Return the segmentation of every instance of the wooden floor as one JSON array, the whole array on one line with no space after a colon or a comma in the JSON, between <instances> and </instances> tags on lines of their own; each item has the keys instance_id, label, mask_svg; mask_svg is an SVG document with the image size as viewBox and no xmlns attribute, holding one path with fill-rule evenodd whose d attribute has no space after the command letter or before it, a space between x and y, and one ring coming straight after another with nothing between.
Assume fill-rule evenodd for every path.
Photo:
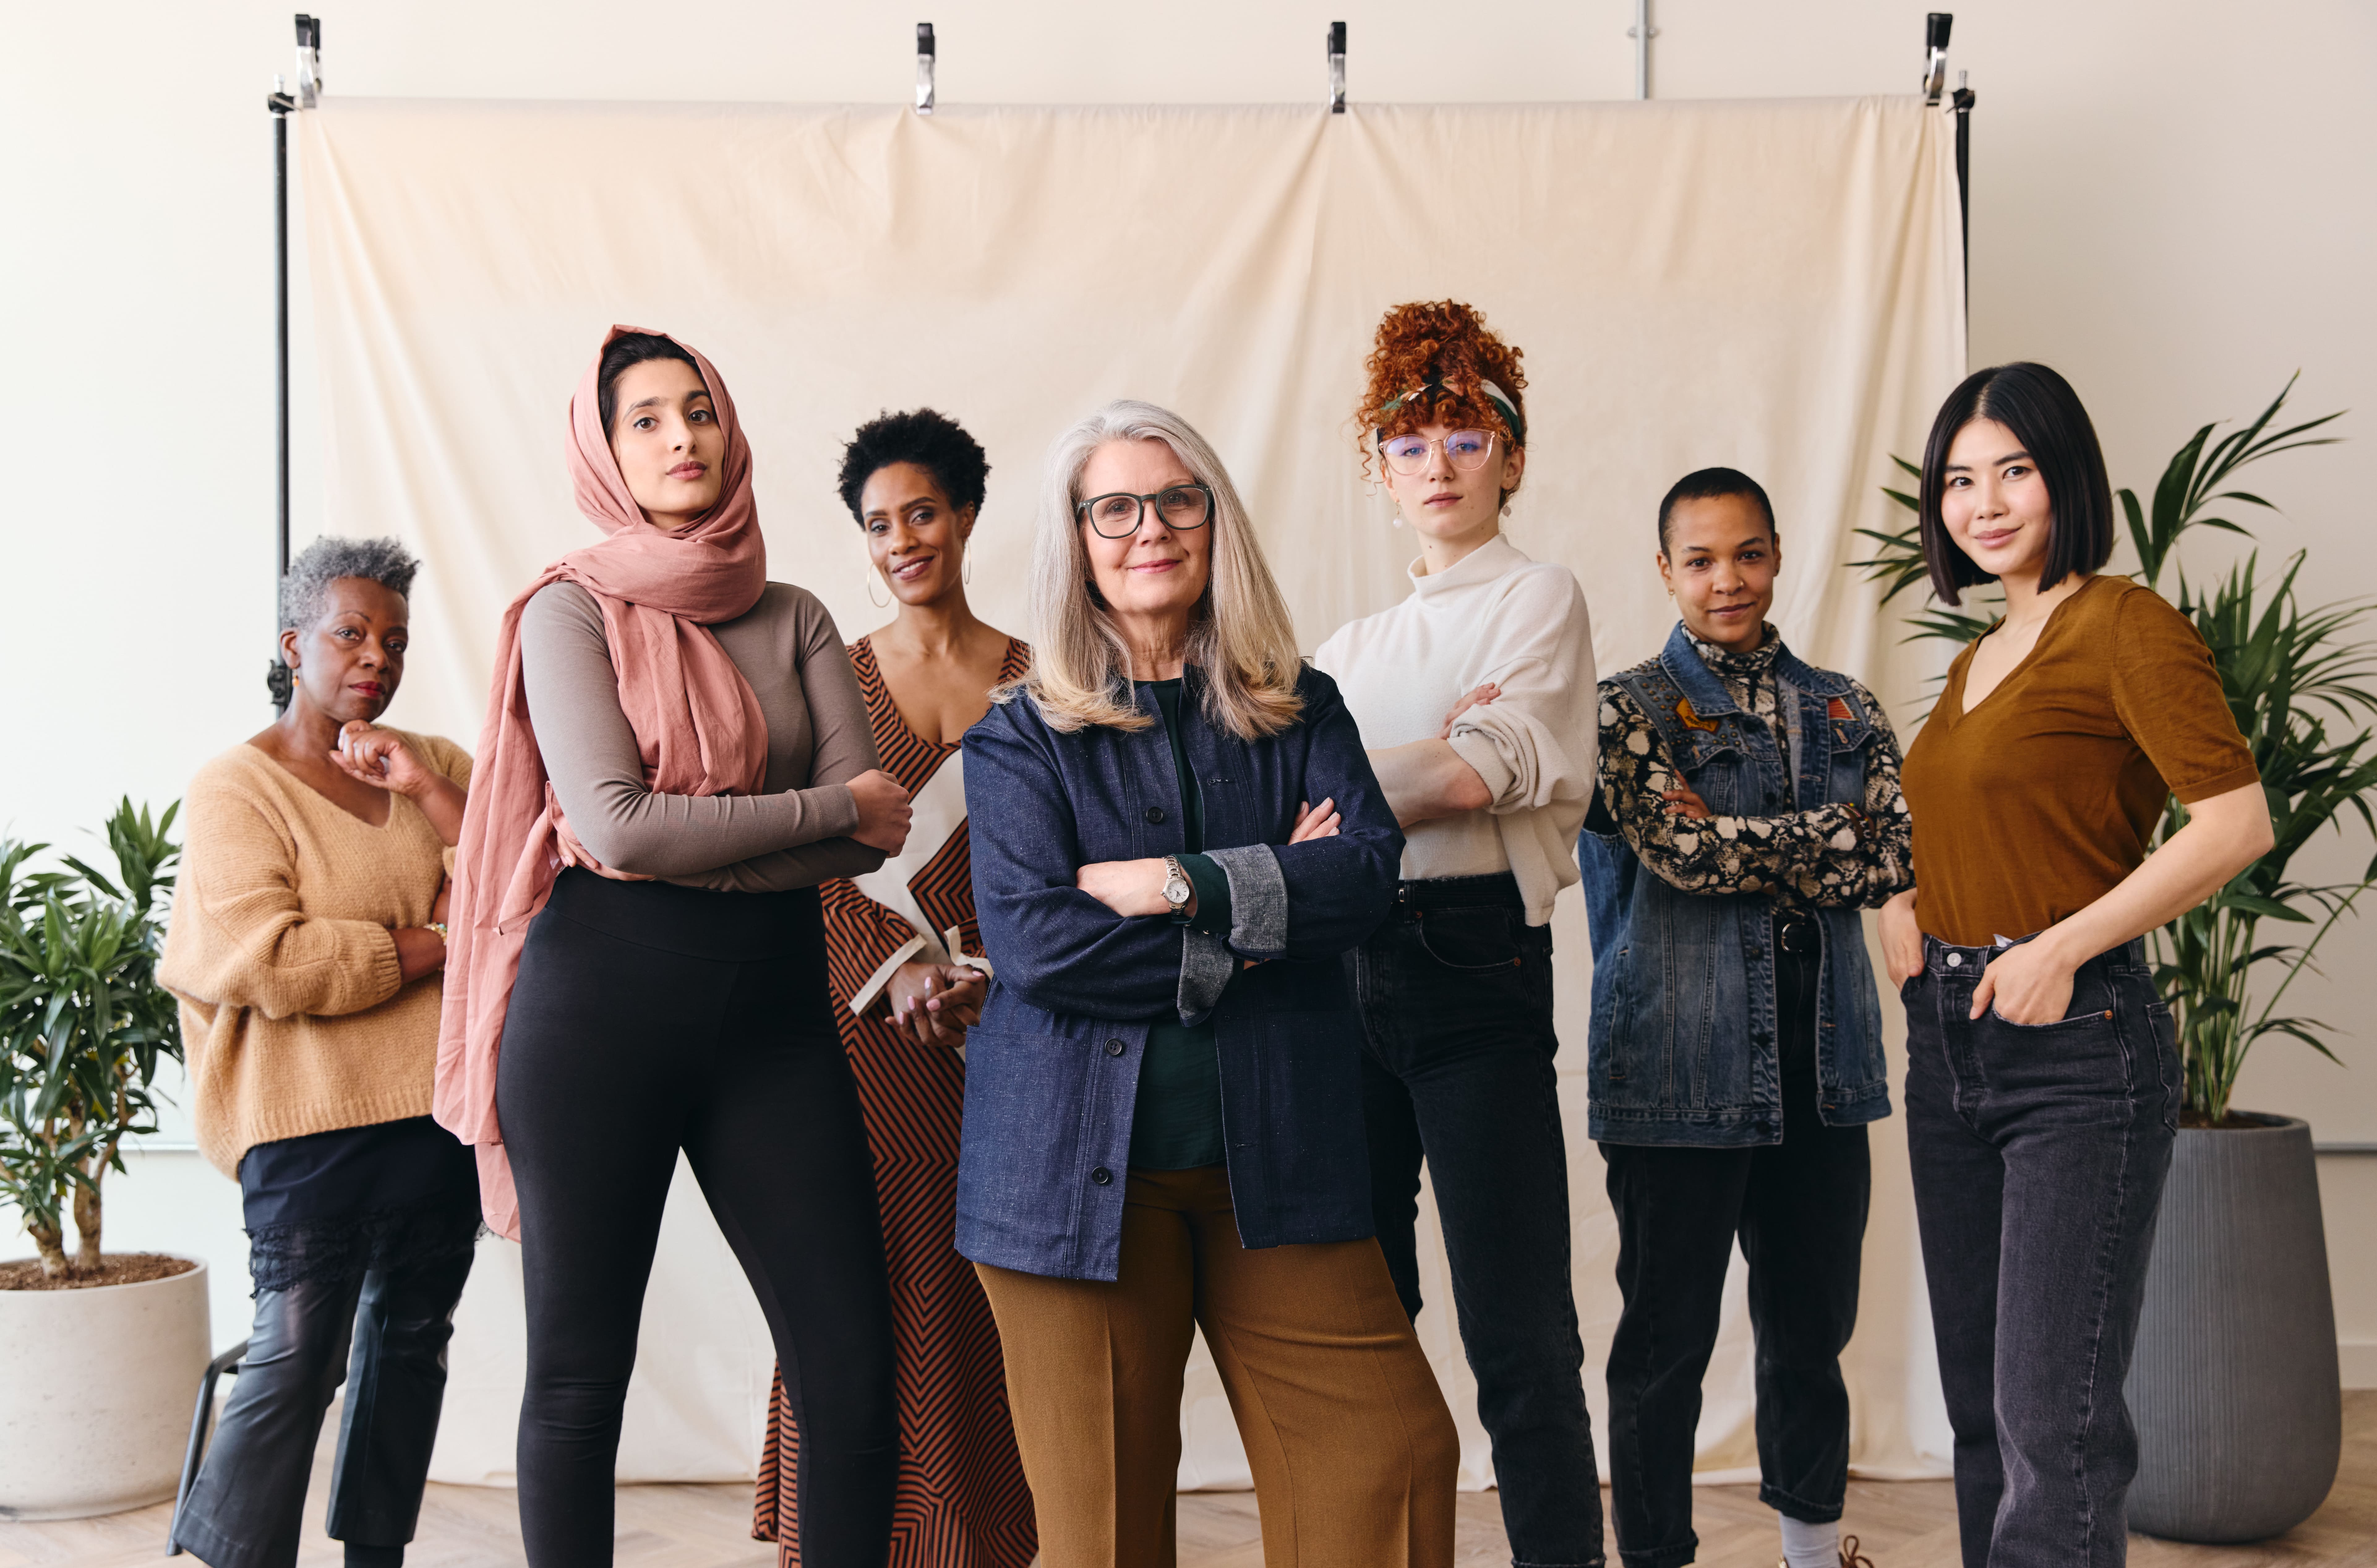
<instances>
[{"instance_id":1,"label":"wooden floor","mask_svg":"<svg viewBox=\"0 0 2377 1568\"><path fill-rule=\"evenodd\" d=\"M2335 1489L2319 1514L2282 1538L2252 1547L2189 1547L2133 1537L2130 1562L2141 1568L2377 1568L2377 1391L2346 1394L2344 1461ZM750 1488L725 1486L628 1486L618 1492L617 1563L627 1568L770 1568L774 1549L747 1539ZM1955 1568L1958 1560L1952 1496L1946 1482L1889 1483L1853 1481L1845 1528L1857 1534L1878 1568ZM50 1523L0 1523L0 1567L119 1568L160 1564L171 1507L162 1505L103 1518ZM436 1485L429 1489L418 1539L407 1556L409 1568L490 1568L521 1562L513 1493L508 1490ZM1747 1487L1701 1488L1695 1497L1701 1562L1715 1568L1772 1568L1779 1554L1775 1519ZM1261 1568L1255 1500L1250 1493L1184 1494L1179 1504L1179 1568ZM1463 1495L1457 1560L1462 1568L1508 1564L1495 1493ZM309 1538L299 1557L302 1568L339 1568L340 1550L318 1531L326 1477L318 1465Z\"/></svg>"}]
</instances>

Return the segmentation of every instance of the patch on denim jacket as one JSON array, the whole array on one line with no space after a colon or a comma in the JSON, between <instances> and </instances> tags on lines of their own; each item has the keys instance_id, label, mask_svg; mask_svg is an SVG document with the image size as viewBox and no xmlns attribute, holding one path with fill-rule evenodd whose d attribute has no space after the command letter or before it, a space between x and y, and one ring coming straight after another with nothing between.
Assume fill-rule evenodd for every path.
<instances>
[{"instance_id":1,"label":"patch on denim jacket","mask_svg":"<svg viewBox=\"0 0 2377 1568\"><path fill-rule=\"evenodd\" d=\"M1679 699L1675 711L1678 721L1689 729L1712 733L1716 732L1720 727L1717 722L1704 719L1699 716L1689 697Z\"/></svg>"}]
</instances>

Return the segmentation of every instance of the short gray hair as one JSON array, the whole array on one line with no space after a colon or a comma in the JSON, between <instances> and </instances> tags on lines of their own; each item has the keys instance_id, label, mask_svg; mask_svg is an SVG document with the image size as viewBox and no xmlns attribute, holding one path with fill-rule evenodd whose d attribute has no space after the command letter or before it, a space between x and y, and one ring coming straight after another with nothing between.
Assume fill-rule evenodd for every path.
<instances>
[{"instance_id":1,"label":"short gray hair","mask_svg":"<svg viewBox=\"0 0 2377 1568\"><path fill-rule=\"evenodd\" d=\"M327 610L330 582L342 578L358 578L374 581L400 595L408 595L421 562L394 537L361 539L324 534L293 557L278 587L278 629L301 629L317 622ZM287 665L276 655L268 672L268 686L276 709L286 710L293 693L293 678Z\"/></svg>"}]
</instances>

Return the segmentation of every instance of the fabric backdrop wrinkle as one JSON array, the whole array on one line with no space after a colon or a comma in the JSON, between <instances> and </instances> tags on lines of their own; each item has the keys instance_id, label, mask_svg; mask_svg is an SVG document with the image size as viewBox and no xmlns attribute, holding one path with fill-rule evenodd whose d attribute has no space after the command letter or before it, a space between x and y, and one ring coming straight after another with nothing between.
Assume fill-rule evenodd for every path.
<instances>
[{"instance_id":1,"label":"fabric backdrop wrinkle","mask_svg":"<svg viewBox=\"0 0 2377 1568\"><path fill-rule=\"evenodd\" d=\"M1857 527L1898 527L1891 454L1917 454L1933 409L1965 369L1953 118L1912 98L1422 107L942 107L929 119L895 108L330 99L296 121L325 421L325 513L334 533L400 535L421 554L410 676L396 721L468 741L478 734L499 610L543 563L587 542L554 440L591 336L628 319L701 343L734 386L750 439L772 575L818 592L853 639L889 618L866 597L863 543L833 487L843 441L878 411L934 405L966 424L991 456L971 594L990 622L1019 634L1041 458L1059 430L1108 398L1141 396L1178 409L1215 444L1247 499L1306 646L1405 596L1415 541L1363 468L1353 413L1376 320L1400 300L1464 298L1525 352L1530 466L1506 529L1520 549L1574 569L1591 600L1597 662L1611 671L1656 652L1673 619L1654 567L1655 504L1680 473L1721 462L1756 475L1775 499L1785 561L1774 618L1804 657L1861 676L1911 720L1924 675L1856 572ZM767 1404L770 1347L748 1287L681 1167L651 1282L619 1466L623 1481L749 1477ZM1846 1359L1860 1475L1943 1475L1948 1462L1907 1186L1901 1120L1874 1129L1875 1185L1859 1329ZM1607 1461L1603 1366L1619 1309L1603 1162L1583 1136L1589 956L1580 900L1568 893L1554 918L1575 1270L1589 1394ZM436 1478L508 1483L523 1352L517 1249L488 1241L460 1315ZM1738 1256L1699 1434L1703 1478L1754 1476L1750 1338ZM1422 1338L1462 1427L1464 1486L1491 1479L1430 1204L1424 1206ZM1248 1484L1227 1405L1200 1347L1184 1405L1184 1486Z\"/></svg>"}]
</instances>

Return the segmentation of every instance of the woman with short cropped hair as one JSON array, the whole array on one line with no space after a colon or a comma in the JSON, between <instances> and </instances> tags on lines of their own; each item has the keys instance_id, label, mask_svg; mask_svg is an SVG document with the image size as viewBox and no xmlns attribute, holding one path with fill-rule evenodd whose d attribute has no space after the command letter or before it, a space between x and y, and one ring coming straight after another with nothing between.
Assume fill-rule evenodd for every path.
<instances>
[{"instance_id":1,"label":"woman with short cropped hair","mask_svg":"<svg viewBox=\"0 0 2377 1568\"><path fill-rule=\"evenodd\" d=\"M1170 1563L1182 1381L1194 1327L1201 1326L1229 1394L1254 1475L1267 1562L1368 1568L1451 1562L1457 1441L1436 1382L1399 1305L1374 1236L1360 1128L1359 1030L1341 962L1386 910L1402 841L1332 682L1299 661L1292 626L1230 479L1210 446L1178 416L1143 402L1117 402L1067 431L1050 456L1033 555L1034 664L964 741L976 908L995 974L982 1023L971 1032L958 1208L958 1246L977 1265L999 1323L1016 1424L1047 1568L1151 1568Z\"/></svg>"},{"instance_id":2,"label":"woman with short cropped hair","mask_svg":"<svg viewBox=\"0 0 2377 1568\"><path fill-rule=\"evenodd\" d=\"M480 1229L477 1171L470 1151L431 1119L432 1078L446 949L447 876L461 825L472 759L451 741L377 725L400 685L411 643L408 595L419 564L396 540L323 537L297 554L280 585L281 652L268 677L279 721L202 768L188 790L185 844L159 980L180 999L200 1152L241 1185L256 1309L247 1348L208 1456L171 1529L174 1543L213 1568L285 1568L298 1560L304 1502L326 1406L346 1384L326 1527L354 1568L395 1568L414 1531L446 1384L445 1349Z\"/></svg>"},{"instance_id":3,"label":"woman with short cropped hair","mask_svg":"<svg viewBox=\"0 0 2377 1568\"><path fill-rule=\"evenodd\" d=\"M1927 442L1919 497L1921 534L1935 593L1952 606L1975 583L2001 582L2007 612L1958 656L1905 762L1917 883L1883 906L1881 944L1908 1012L1908 1143L1939 1361L1952 1429L1964 1563L2120 1564L2126 1557L2125 1500L2138 1448L2122 1394L2180 1101L2181 1075L2169 1010L2158 996L2142 938L2208 896L2272 846L2269 808L2209 651L2192 623L2146 587L2101 571L2115 538L2111 495L2094 426L2069 382L2046 365L2016 363L1975 373L1948 397ZM2146 853L2168 796L2189 809L2183 829Z\"/></svg>"},{"instance_id":4,"label":"woman with short cropped hair","mask_svg":"<svg viewBox=\"0 0 2377 1568\"><path fill-rule=\"evenodd\" d=\"M1600 791L1578 844L1595 962L1588 1074L1591 1135L1599 1143L1620 1243L1617 1271L1624 1302L1608 1359L1612 1514L1627 1568L1667 1568L1695 1552L1692 1476L1703 1376L1717 1337L1729 1263L1738 1247L1748 1266L1762 1502L1778 1512L1785 1568L1841 1568L1864 1560L1840 1528L1848 1478L1852 1408L1838 1360L1855 1327L1871 1183L1867 1127L1890 1112L1880 1007L1859 915L1910 883L1910 830L1893 732L1874 695L1851 676L1806 664L1767 621L1784 551L1765 489L1739 470L1713 467L1683 476L1662 499L1656 564L1681 616L1658 655L1600 683Z\"/></svg>"}]
</instances>

